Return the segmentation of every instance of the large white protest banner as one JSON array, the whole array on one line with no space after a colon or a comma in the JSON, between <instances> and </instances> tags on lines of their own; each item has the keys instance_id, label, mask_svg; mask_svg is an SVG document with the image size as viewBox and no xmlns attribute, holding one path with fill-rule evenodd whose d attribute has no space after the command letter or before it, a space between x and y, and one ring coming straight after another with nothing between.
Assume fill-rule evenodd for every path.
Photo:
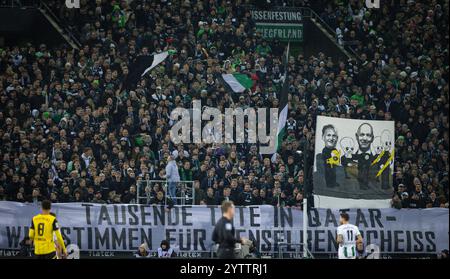
<instances>
[{"instance_id":1,"label":"large white protest banner","mask_svg":"<svg viewBox=\"0 0 450 279\"><path fill-rule=\"evenodd\" d=\"M141 243L146 242L152 252L156 251L163 239L168 239L182 257L208 257L212 246L211 236L215 223L221 217L220 206L176 206L168 212L164 207L143 205L107 205L72 203L69 204L54 204L52 210L57 216L64 238L70 243L78 246L82 254L92 256L106 252L110 256L127 254L131 256ZM350 222L357 225L362 232L366 245L372 244L378 246L382 254L394 256L398 254L424 254L433 255L444 249L448 249L448 221L449 213L448 209L349 209ZM302 241L302 211L295 208L279 208L265 205L261 206L237 207L234 221L237 237L244 236L256 242L256 246L262 254L273 255L279 251L279 243L287 243L284 251L288 256L298 250L299 245ZM39 212L37 205L8 202L0 202L0 258L5 251L18 250L20 241L28 234L32 216ZM308 246L314 255L336 255L336 230L339 220L339 210L325 209L311 209L308 213Z\"/></svg>"},{"instance_id":2,"label":"large white protest banner","mask_svg":"<svg viewBox=\"0 0 450 279\"><path fill-rule=\"evenodd\" d=\"M395 132L394 121L376 121L347 119L319 116L317 118L315 145L315 156L313 172L313 181L316 207L331 208L366 208L370 207L381 208L391 207L389 203L393 193L392 180L395 153L394 146L394 138Z\"/></svg>"}]
</instances>

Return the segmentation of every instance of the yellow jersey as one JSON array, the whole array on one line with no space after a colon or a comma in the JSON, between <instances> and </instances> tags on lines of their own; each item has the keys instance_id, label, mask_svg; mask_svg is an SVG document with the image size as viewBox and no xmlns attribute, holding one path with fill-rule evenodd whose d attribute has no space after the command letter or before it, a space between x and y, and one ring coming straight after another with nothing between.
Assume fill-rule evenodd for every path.
<instances>
[{"instance_id":1,"label":"yellow jersey","mask_svg":"<svg viewBox=\"0 0 450 279\"><path fill-rule=\"evenodd\" d=\"M66 250L65 246L60 230L59 225L57 221L55 216L48 214L38 214L32 218L31 226L29 231L29 235L30 239L34 241L35 255L44 255L52 253L56 251L54 237L54 233L58 243L64 253Z\"/></svg>"}]
</instances>

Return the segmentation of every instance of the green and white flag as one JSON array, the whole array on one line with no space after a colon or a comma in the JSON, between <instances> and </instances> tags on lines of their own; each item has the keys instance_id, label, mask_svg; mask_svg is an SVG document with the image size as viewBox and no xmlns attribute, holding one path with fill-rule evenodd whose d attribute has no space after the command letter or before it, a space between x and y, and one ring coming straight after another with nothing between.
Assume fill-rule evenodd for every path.
<instances>
[{"instance_id":1,"label":"green and white flag","mask_svg":"<svg viewBox=\"0 0 450 279\"><path fill-rule=\"evenodd\" d=\"M222 81L225 86L230 90L236 93L241 93L245 91L247 89L249 89L253 87L253 81L248 75L239 73L236 73L232 74L222 74Z\"/></svg>"},{"instance_id":2,"label":"green and white flag","mask_svg":"<svg viewBox=\"0 0 450 279\"><path fill-rule=\"evenodd\" d=\"M287 63L289 58L289 54L290 44L288 43L285 62L284 63L285 72L283 78L282 76L283 83L280 94L279 99L280 97L279 106L279 114L277 130L277 135L275 145L275 152L272 156L271 161L274 162L276 161L277 152L281 150L281 144L286 133L286 124L288 113L288 98L289 88L288 71L288 67Z\"/></svg>"}]
</instances>

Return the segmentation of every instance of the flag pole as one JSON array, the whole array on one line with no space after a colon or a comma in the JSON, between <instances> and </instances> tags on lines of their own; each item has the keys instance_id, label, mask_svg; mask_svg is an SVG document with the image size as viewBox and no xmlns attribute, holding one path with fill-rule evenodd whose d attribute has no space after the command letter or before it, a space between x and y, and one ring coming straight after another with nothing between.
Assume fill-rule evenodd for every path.
<instances>
[{"instance_id":1,"label":"flag pole","mask_svg":"<svg viewBox=\"0 0 450 279\"><path fill-rule=\"evenodd\" d=\"M307 167L306 166L307 161L308 143L306 142L303 152L303 166L304 184L303 191L304 195L303 196L303 213L303 258L308 258L309 255L308 250L308 197L308 193L306 190L306 179L307 175L306 172ZM289 59L290 43L290 39L289 39L287 48L286 57L286 62L285 64L287 68L288 66ZM287 80L288 76L288 71L286 67L285 72L285 77Z\"/></svg>"},{"instance_id":2,"label":"flag pole","mask_svg":"<svg viewBox=\"0 0 450 279\"><path fill-rule=\"evenodd\" d=\"M286 48L286 54L282 63L284 66L284 76L280 79L282 79L281 86L280 95L278 96L278 100L280 100L279 107L283 98L282 99L283 89L285 85L285 84L288 80L288 64L290 48L290 40L289 38L288 44ZM277 135L275 143L275 149L273 154L272 155L271 161L274 163L279 154L278 153L279 146L280 144L279 139L279 135L282 129L281 127L280 129L280 118L282 114L283 108L284 107L281 107L281 111L278 112L278 117L279 117L277 125ZM286 107L288 108L288 103L286 103Z\"/></svg>"},{"instance_id":3,"label":"flag pole","mask_svg":"<svg viewBox=\"0 0 450 279\"><path fill-rule=\"evenodd\" d=\"M309 199L308 194L306 190L306 163L308 147L308 143L306 143L305 146L303 154L304 158L303 166L304 184L303 210L303 257L304 259L308 258L309 255L308 250L308 197ZM290 45L290 39L288 42L286 57L286 62L285 64L287 68L288 66L289 59ZM286 67L285 72L285 79L288 79L288 71Z\"/></svg>"},{"instance_id":4,"label":"flag pole","mask_svg":"<svg viewBox=\"0 0 450 279\"><path fill-rule=\"evenodd\" d=\"M308 248L307 244L308 244L307 238L308 216L308 205L307 198L304 197L303 200L303 257L304 259L308 258Z\"/></svg>"},{"instance_id":5,"label":"flag pole","mask_svg":"<svg viewBox=\"0 0 450 279\"><path fill-rule=\"evenodd\" d=\"M303 191L304 189L303 206L303 240L303 259L308 258L308 240L307 242L308 236L308 195L306 189L306 181L304 178L304 184ZM284 63L286 67L285 72L285 83L288 78L288 68L287 70L289 60L290 44L290 39L289 39L285 58L286 62ZM304 158L303 167L303 173L305 179L306 177L306 158L307 154L308 144L306 144L304 149L305 149L303 153Z\"/></svg>"}]
</instances>

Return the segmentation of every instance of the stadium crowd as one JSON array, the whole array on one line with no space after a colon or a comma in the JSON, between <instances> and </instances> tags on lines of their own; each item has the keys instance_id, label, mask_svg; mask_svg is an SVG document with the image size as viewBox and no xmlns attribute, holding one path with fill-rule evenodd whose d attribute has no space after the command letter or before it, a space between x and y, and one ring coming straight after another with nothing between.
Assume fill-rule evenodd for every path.
<instances>
[{"instance_id":1,"label":"stadium crowd","mask_svg":"<svg viewBox=\"0 0 450 279\"><path fill-rule=\"evenodd\" d=\"M364 7L364 1L317 1L313 7L336 32L340 43L350 45L359 57L345 61L334 61L320 52L314 57L292 56L289 60L289 114L287 122L288 131L276 162L259 155L257 146L248 144L211 145L201 144L174 145L169 139L170 113L177 106L190 108L192 100L200 99L203 105L218 107L278 107L278 95L283 67L284 45L277 41L266 41L256 32L248 9L240 7L241 1L133 1L130 5L125 1L96 1L83 2L80 9L65 10L61 1L48 1L53 10L79 33L82 46L78 51L67 46L53 47L30 44L0 49L0 200L36 202L46 198L56 202L136 203L137 184L142 180L165 180L165 168L170 156L177 162L180 179L194 181L196 204L218 204L225 199L230 199L240 205L266 204L300 207L310 180L310 171L304 172L304 159L313 158L316 115L323 115L359 119L396 120L394 185L392 207L400 208L448 207L448 146L448 1L384 1L381 11L373 12ZM170 50L171 56L130 90L123 85L134 57ZM248 73L255 82L253 88L242 94L230 94L218 79L219 74L236 72ZM149 204L164 204L166 200L161 184L141 189Z\"/></svg>"}]
</instances>

